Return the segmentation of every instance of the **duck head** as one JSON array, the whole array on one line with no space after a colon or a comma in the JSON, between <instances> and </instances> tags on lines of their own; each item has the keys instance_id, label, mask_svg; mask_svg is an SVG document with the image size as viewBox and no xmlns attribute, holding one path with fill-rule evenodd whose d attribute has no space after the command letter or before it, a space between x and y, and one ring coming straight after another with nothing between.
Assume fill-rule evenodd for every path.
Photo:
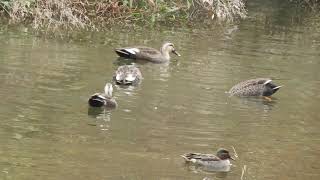
<instances>
[{"instance_id":1,"label":"duck head","mask_svg":"<svg viewBox=\"0 0 320 180\"><path fill-rule=\"evenodd\" d=\"M217 155L216 153L217 157L218 157L222 160L228 160L226 159L236 160L232 157L231 157L228 150L221 148L219 150L218 148Z\"/></svg>"},{"instance_id":2,"label":"duck head","mask_svg":"<svg viewBox=\"0 0 320 180\"><path fill-rule=\"evenodd\" d=\"M174 45L173 43L167 42L168 43L164 43L160 51L161 51L162 54L169 54L169 52L171 52L178 56L182 56L175 50Z\"/></svg>"},{"instance_id":3,"label":"duck head","mask_svg":"<svg viewBox=\"0 0 320 180\"><path fill-rule=\"evenodd\" d=\"M107 83L105 86L104 90L106 95L106 96L111 97L112 97L113 87L111 83Z\"/></svg>"}]
</instances>

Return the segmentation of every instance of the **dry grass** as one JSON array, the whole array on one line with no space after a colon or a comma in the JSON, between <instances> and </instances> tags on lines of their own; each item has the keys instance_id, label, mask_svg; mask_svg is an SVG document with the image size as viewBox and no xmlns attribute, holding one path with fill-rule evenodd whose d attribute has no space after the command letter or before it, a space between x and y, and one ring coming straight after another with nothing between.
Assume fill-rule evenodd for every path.
<instances>
[{"instance_id":1,"label":"dry grass","mask_svg":"<svg viewBox=\"0 0 320 180\"><path fill-rule=\"evenodd\" d=\"M314 12L319 12L320 8L320 0L289 0L290 2L290 3L294 4L298 7L303 8L305 8Z\"/></svg>"},{"instance_id":2,"label":"dry grass","mask_svg":"<svg viewBox=\"0 0 320 180\"><path fill-rule=\"evenodd\" d=\"M0 12L8 17L9 23L14 24L23 23L32 24L33 28L37 30L46 30L55 31L58 29L64 29L71 30L75 29L88 30L100 30L106 27L109 27L114 24L133 25L140 23L152 25L156 23L175 24L188 24L185 22L201 22L201 19L227 22L231 22L236 20L245 18L247 14L245 7L245 0L155 0L0 0ZM320 0L286 0L290 3L295 4L299 7L310 9L314 12L318 12Z\"/></svg>"},{"instance_id":3,"label":"dry grass","mask_svg":"<svg viewBox=\"0 0 320 180\"><path fill-rule=\"evenodd\" d=\"M239 157L237 153L235 148L233 147L235 146L231 146L234 152L235 159L236 158L238 158Z\"/></svg>"},{"instance_id":4,"label":"dry grass","mask_svg":"<svg viewBox=\"0 0 320 180\"><path fill-rule=\"evenodd\" d=\"M42 28L54 30L58 28L69 29L77 28L75 29L95 29L95 26L87 15L87 11L86 7L88 7L88 2L79 0L36 0L35 7L32 16L33 18L32 23L34 28L37 29Z\"/></svg>"},{"instance_id":5,"label":"dry grass","mask_svg":"<svg viewBox=\"0 0 320 180\"><path fill-rule=\"evenodd\" d=\"M20 1L16 0L14 1L10 1L10 4L7 4L7 8L5 8L5 9L8 14L10 18L9 19L11 23L17 23L22 21L20 20L24 20L32 15L31 10L30 12L31 4L29 1Z\"/></svg>"},{"instance_id":6,"label":"dry grass","mask_svg":"<svg viewBox=\"0 0 320 180\"><path fill-rule=\"evenodd\" d=\"M196 15L203 14L212 19L227 21L233 21L238 18L245 18L246 12L243 0L179 0L163 1L149 0L145 1L141 0L0 0L0 8L9 18L9 22L13 24L16 23L27 22L32 24L33 28L38 30L42 29L49 30L65 29L70 30L76 29L97 30L101 27L108 25L117 23L126 24L133 24L137 22L144 22L148 23L161 22L188 20L192 19Z\"/></svg>"},{"instance_id":7,"label":"dry grass","mask_svg":"<svg viewBox=\"0 0 320 180\"><path fill-rule=\"evenodd\" d=\"M247 166L245 164L242 169L242 171L241 178L239 179L244 180L244 176L246 172L247 168Z\"/></svg>"},{"instance_id":8,"label":"dry grass","mask_svg":"<svg viewBox=\"0 0 320 180\"><path fill-rule=\"evenodd\" d=\"M247 13L246 9L245 8L245 4L243 0L193 0L194 5L191 9L190 17L193 18L205 17L208 18L215 19L219 21L226 21L231 22L236 20L237 19L242 19L246 17Z\"/></svg>"}]
</instances>

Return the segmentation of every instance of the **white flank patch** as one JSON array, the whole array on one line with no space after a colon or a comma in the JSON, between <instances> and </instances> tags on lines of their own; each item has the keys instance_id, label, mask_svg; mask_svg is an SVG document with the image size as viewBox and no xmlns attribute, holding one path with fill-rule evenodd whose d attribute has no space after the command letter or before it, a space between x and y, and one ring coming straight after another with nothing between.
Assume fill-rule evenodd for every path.
<instances>
[{"instance_id":1,"label":"white flank patch","mask_svg":"<svg viewBox=\"0 0 320 180\"><path fill-rule=\"evenodd\" d=\"M129 49L124 49L127 51L132 54L135 54L140 52L141 51L137 48L127 48Z\"/></svg>"},{"instance_id":2,"label":"white flank patch","mask_svg":"<svg viewBox=\"0 0 320 180\"><path fill-rule=\"evenodd\" d=\"M106 99L107 98L101 95L98 95L98 97L102 99Z\"/></svg>"},{"instance_id":3,"label":"white flank patch","mask_svg":"<svg viewBox=\"0 0 320 180\"><path fill-rule=\"evenodd\" d=\"M126 77L126 81L130 81L130 82L135 80L135 78L132 74L128 74Z\"/></svg>"},{"instance_id":4,"label":"white flank patch","mask_svg":"<svg viewBox=\"0 0 320 180\"><path fill-rule=\"evenodd\" d=\"M189 160L193 163L197 163L195 162L198 160L194 159Z\"/></svg>"},{"instance_id":5,"label":"white flank patch","mask_svg":"<svg viewBox=\"0 0 320 180\"><path fill-rule=\"evenodd\" d=\"M271 82L273 80L268 80L263 84L265 85Z\"/></svg>"}]
</instances>

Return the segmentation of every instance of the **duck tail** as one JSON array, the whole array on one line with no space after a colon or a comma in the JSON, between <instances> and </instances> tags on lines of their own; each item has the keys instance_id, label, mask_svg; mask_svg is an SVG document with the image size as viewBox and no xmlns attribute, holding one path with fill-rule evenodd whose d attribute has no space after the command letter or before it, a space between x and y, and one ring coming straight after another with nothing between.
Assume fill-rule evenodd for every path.
<instances>
[{"instance_id":1,"label":"duck tail","mask_svg":"<svg viewBox=\"0 0 320 180\"><path fill-rule=\"evenodd\" d=\"M136 54L140 52L141 51L137 48L117 48L119 49L115 49L115 51L120 57L129 58L136 59Z\"/></svg>"},{"instance_id":2,"label":"duck tail","mask_svg":"<svg viewBox=\"0 0 320 180\"><path fill-rule=\"evenodd\" d=\"M124 49L115 49L115 51L118 55L118 56L126 58L130 58L131 56L131 54L127 51Z\"/></svg>"},{"instance_id":3,"label":"duck tail","mask_svg":"<svg viewBox=\"0 0 320 180\"><path fill-rule=\"evenodd\" d=\"M89 99L88 103L89 103L90 106L95 107L102 107L105 103L99 99Z\"/></svg>"},{"instance_id":4,"label":"duck tail","mask_svg":"<svg viewBox=\"0 0 320 180\"><path fill-rule=\"evenodd\" d=\"M89 98L88 103L90 106L95 107L101 107L105 105L106 103L105 104L105 99L104 97L100 97L102 96L100 95L95 94Z\"/></svg>"},{"instance_id":5,"label":"duck tail","mask_svg":"<svg viewBox=\"0 0 320 180\"><path fill-rule=\"evenodd\" d=\"M187 155L188 154L182 154L184 155L179 155L187 162L191 162Z\"/></svg>"}]
</instances>

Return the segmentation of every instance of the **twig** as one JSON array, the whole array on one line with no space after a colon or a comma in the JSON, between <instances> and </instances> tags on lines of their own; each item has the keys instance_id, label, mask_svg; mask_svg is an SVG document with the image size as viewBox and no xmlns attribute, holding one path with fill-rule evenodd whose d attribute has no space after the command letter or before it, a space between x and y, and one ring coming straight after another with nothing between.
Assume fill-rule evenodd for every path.
<instances>
[{"instance_id":1,"label":"twig","mask_svg":"<svg viewBox=\"0 0 320 180\"><path fill-rule=\"evenodd\" d=\"M232 147L234 152L234 155L237 159L239 157L234 147L235 146L230 146Z\"/></svg>"},{"instance_id":2,"label":"twig","mask_svg":"<svg viewBox=\"0 0 320 180\"><path fill-rule=\"evenodd\" d=\"M246 171L247 167L245 164L242 169L241 180L243 180L244 175Z\"/></svg>"}]
</instances>

